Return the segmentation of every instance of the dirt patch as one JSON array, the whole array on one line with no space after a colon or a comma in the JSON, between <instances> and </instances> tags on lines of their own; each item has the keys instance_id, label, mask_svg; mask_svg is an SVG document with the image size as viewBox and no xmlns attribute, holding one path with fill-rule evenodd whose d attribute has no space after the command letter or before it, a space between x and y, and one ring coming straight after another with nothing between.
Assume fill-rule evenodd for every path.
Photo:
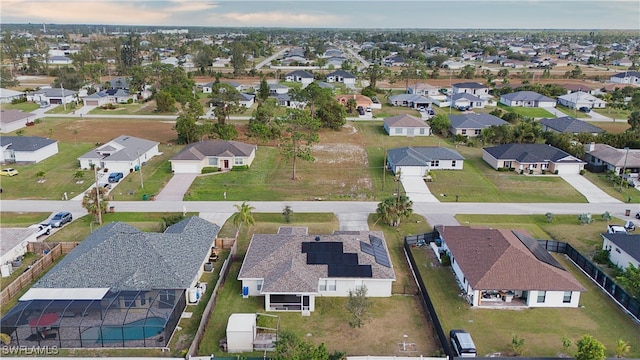
<instances>
[{"instance_id":1,"label":"dirt patch","mask_svg":"<svg viewBox=\"0 0 640 360\"><path fill-rule=\"evenodd\" d=\"M341 143L342 144L317 144L313 146L313 153L316 158L316 163L332 164L343 163L350 163L359 164L362 166L367 166L368 164L366 152L361 146Z\"/></svg>"}]
</instances>

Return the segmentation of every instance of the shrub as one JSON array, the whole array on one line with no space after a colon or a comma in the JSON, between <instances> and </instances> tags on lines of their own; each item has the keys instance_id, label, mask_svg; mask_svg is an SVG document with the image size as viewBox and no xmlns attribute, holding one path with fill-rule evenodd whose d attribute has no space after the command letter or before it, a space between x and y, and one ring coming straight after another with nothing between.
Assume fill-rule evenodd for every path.
<instances>
[{"instance_id":1,"label":"shrub","mask_svg":"<svg viewBox=\"0 0 640 360\"><path fill-rule=\"evenodd\" d=\"M131 98L130 97L127 101L127 104L132 104L133 103L133 99Z\"/></svg>"},{"instance_id":2,"label":"shrub","mask_svg":"<svg viewBox=\"0 0 640 360\"><path fill-rule=\"evenodd\" d=\"M444 266L450 266L451 264L451 260L449 254L445 252L444 252L440 254L441 264Z\"/></svg>"},{"instance_id":3,"label":"shrub","mask_svg":"<svg viewBox=\"0 0 640 360\"><path fill-rule=\"evenodd\" d=\"M26 97L22 97L20 98L15 98L11 100L11 104L18 104L22 103L27 102L27 101Z\"/></svg>"},{"instance_id":4,"label":"shrub","mask_svg":"<svg viewBox=\"0 0 640 360\"><path fill-rule=\"evenodd\" d=\"M554 172L555 175L558 175L559 173L558 169L557 171L556 169Z\"/></svg>"},{"instance_id":5,"label":"shrub","mask_svg":"<svg viewBox=\"0 0 640 360\"><path fill-rule=\"evenodd\" d=\"M40 118L37 119L36 120L35 118L34 123L39 124L43 122L44 121Z\"/></svg>"},{"instance_id":6,"label":"shrub","mask_svg":"<svg viewBox=\"0 0 640 360\"><path fill-rule=\"evenodd\" d=\"M579 173L581 175L583 175L587 172L583 169L581 169ZM557 174L557 169L556 172Z\"/></svg>"},{"instance_id":7,"label":"shrub","mask_svg":"<svg viewBox=\"0 0 640 360\"><path fill-rule=\"evenodd\" d=\"M601 264L608 264L610 260L610 254L609 250L599 249L601 250L597 250L593 257L593 259L596 263Z\"/></svg>"},{"instance_id":8,"label":"shrub","mask_svg":"<svg viewBox=\"0 0 640 360\"><path fill-rule=\"evenodd\" d=\"M534 173L533 169L530 169L529 172L529 174L533 174Z\"/></svg>"},{"instance_id":9,"label":"shrub","mask_svg":"<svg viewBox=\"0 0 640 360\"><path fill-rule=\"evenodd\" d=\"M233 166L231 170L234 171L246 171L250 168L249 167L248 165L235 165L237 166Z\"/></svg>"},{"instance_id":10,"label":"shrub","mask_svg":"<svg viewBox=\"0 0 640 360\"><path fill-rule=\"evenodd\" d=\"M216 167L203 167L201 171L201 174L204 174L218 172L218 168Z\"/></svg>"}]
</instances>

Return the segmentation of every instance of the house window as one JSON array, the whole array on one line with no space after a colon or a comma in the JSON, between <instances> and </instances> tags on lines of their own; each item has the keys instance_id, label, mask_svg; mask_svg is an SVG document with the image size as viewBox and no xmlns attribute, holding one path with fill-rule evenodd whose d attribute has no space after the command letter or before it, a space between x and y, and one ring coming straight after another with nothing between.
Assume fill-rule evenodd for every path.
<instances>
[{"instance_id":1,"label":"house window","mask_svg":"<svg viewBox=\"0 0 640 360\"><path fill-rule=\"evenodd\" d=\"M394 133L397 134L401 134L403 133L403 129L401 128L395 128Z\"/></svg>"},{"instance_id":2,"label":"house window","mask_svg":"<svg viewBox=\"0 0 640 360\"><path fill-rule=\"evenodd\" d=\"M617 253L621 253L620 249L616 247L615 250Z\"/></svg>"},{"instance_id":3,"label":"house window","mask_svg":"<svg viewBox=\"0 0 640 360\"><path fill-rule=\"evenodd\" d=\"M218 166L218 158L216 157L209 157L209 165L214 166Z\"/></svg>"},{"instance_id":4,"label":"house window","mask_svg":"<svg viewBox=\"0 0 640 360\"><path fill-rule=\"evenodd\" d=\"M235 157L234 160L234 165L243 165L244 163L244 159L240 157Z\"/></svg>"},{"instance_id":5,"label":"house window","mask_svg":"<svg viewBox=\"0 0 640 360\"><path fill-rule=\"evenodd\" d=\"M135 302L136 294L132 294L123 294L124 301L123 303L124 307L134 307L136 306Z\"/></svg>"},{"instance_id":6,"label":"house window","mask_svg":"<svg viewBox=\"0 0 640 360\"><path fill-rule=\"evenodd\" d=\"M362 288L364 285L362 280L355 280L355 289L356 291L362 289Z\"/></svg>"},{"instance_id":7,"label":"house window","mask_svg":"<svg viewBox=\"0 0 640 360\"><path fill-rule=\"evenodd\" d=\"M480 135L481 133L481 129L475 129L474 134L476 135Z\"/></svg>"},{"instance_id":8,"label":"house window","mask_svg":"<svg viewBox=\"0 0 640 360\"><path fill-rule=\"evenodd\" d=\"M462 135L466 135L467 134L467 130L466 129L462 129L461 132Z\"/></svg>"},{"instance_id":9,"label":"house window","mask_svg":"<svg viewBox=\"0 0 640 360\"><path fill-rule=\"evenodd\" d=\"M433 167L439 167L439 160L432 160L430 166Z\"/></svg>"},{"instance_id":10,"label":"house window","mask_svg":"<svg viewBox=\"0 0 640 360\"><path fill-rule=\"evenodd\" d=\"M419 134L422 135L426 134L425 133L425 129L424 128L420 128L419 130Z\"/></svg>"},{"instance_id":11,"label":"house window","mask_svg":"<svg viewBox=\"0 0 640 360\"><path fill-rule=\"evenodd\" d=\"M538 303L544 303L546 298L546 291L538 291L537 302Z\"/></svg>"},{"instance_id":12,"label":"house window","mask_svg":"<svg viewBox=\"0 0 640 360\"><path fill-rule=\"evenodd\" d=\"M456 166L456 160L452 160L451 166L454 167Z\"/></svg>"},{"instance_id":13,"label":"house window","mask_svg":"<svg viewBox=\"0 0 640 360\"><path fill-rule=\"evenodd\" d=\"M572 296L572 292L570 291L565 291L563 297L563 303L570 303L571 301Z\"/></svg>"},{"instance_id":14,"label":"house window","mask_svg":"<svg viewBox=\"0 0 640 360\"><path fill-rule=\"evenodd\" d=\"M257 280L257 291L261 291L263 284L263 280L261 279L262 280Z\"/></svg>"},{"instance_id":15,"label":"house window","mask_svg":"<svg viewBox=\"0 0 640 360\"><path fill-rule=\"evenodd\" d=\"M336 291L336 280L320 280L319 285L319 291Z\"/></svg>"}]
</instances>

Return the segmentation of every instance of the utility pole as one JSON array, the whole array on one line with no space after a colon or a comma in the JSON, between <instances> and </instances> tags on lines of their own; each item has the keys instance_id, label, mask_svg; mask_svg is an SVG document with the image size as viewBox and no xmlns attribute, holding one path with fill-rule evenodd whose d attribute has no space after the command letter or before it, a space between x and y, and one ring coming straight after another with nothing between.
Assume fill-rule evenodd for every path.
<instances>
[{"instance_id":1,"label":"utility pole","mask_svg":"<svg viewBox=\"0 0 640 360\"><path fill-rule=\"evenodd\" d=\"M62 83L60 85L61 92L61 96L63 105L63 109L65 110L66 113L66 106L64 93L64 89Z\"/></svg>"},{"instance_id":2,"label":"utility pole","mask_svg":"<svg viewBox=\"0 0 640 360\"><path fill-rule=\"evenodd\" d=\"M624 149L626 152L622 170L620 186L620 192L622 192L622 186L625 180L624 175L625 175L627 160L629 149L629 147L624 147Z\"/></svg>"},{"instance_id":3,"label":"utility pole","mask_svg":"<svg viewBox=\"0 0 640 360\"><path fill-rule=\"evenodd\" d=\"M94 177L95 181L96 199L97 211L98 217L98 221L99 225L102 225L102 219L100 203L100 188L98 182L97 172L97 168L98 167L94 166Z\"/></svg>"},{"instance_id":4,"label":"utility pole","mask_svg":"<svg viewBox=\"0 0 640 360\"><path fill-rule=\"evenodd\" d=\"M142 190L144 188L143 179L142 168L142 164L141 162L139 149L137 149L137 153L139 165L138 166L139 168L140 180Z\"/></svg>"}]
</instances>

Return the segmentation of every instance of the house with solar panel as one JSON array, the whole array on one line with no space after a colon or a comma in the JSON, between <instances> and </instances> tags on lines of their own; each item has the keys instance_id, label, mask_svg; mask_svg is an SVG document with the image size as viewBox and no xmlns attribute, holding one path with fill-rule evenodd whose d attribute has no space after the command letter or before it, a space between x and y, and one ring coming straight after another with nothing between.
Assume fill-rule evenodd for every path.
<instances>
[{"instance_id":1,"label":"house with solar panel","mask_svg":"<svg viewBox=\"0 0 640 360\"><path fill-rule=\"evenodd\" d=\"M242 282L243 296L264 296L266 311L291 311L310 312L315 310L315 299L322 296L347 297L351 291L366 287L368 297L390 297L392 293L392 285L396 278L383 233L379 231L337 231L329 235L310 235L307 227L281 227L276 234L254 234L252 238L237 279Z\"/></svg>"},{"instance_id":2,"label":"house with solar panel","mask_svg":"<svg viewBox=\"0 0 640 360\"><path fill-rule=\"evenodd\" d=\"M579 306L580 294L586 290L577 279L558 262L548 251L526 232L513 230L440 225L435 227L436 239L440 240L439 255L448 254L452 269L466 299L473 307L507 308L560 307L575 308Z\"/></svg>"}]
</instances>

